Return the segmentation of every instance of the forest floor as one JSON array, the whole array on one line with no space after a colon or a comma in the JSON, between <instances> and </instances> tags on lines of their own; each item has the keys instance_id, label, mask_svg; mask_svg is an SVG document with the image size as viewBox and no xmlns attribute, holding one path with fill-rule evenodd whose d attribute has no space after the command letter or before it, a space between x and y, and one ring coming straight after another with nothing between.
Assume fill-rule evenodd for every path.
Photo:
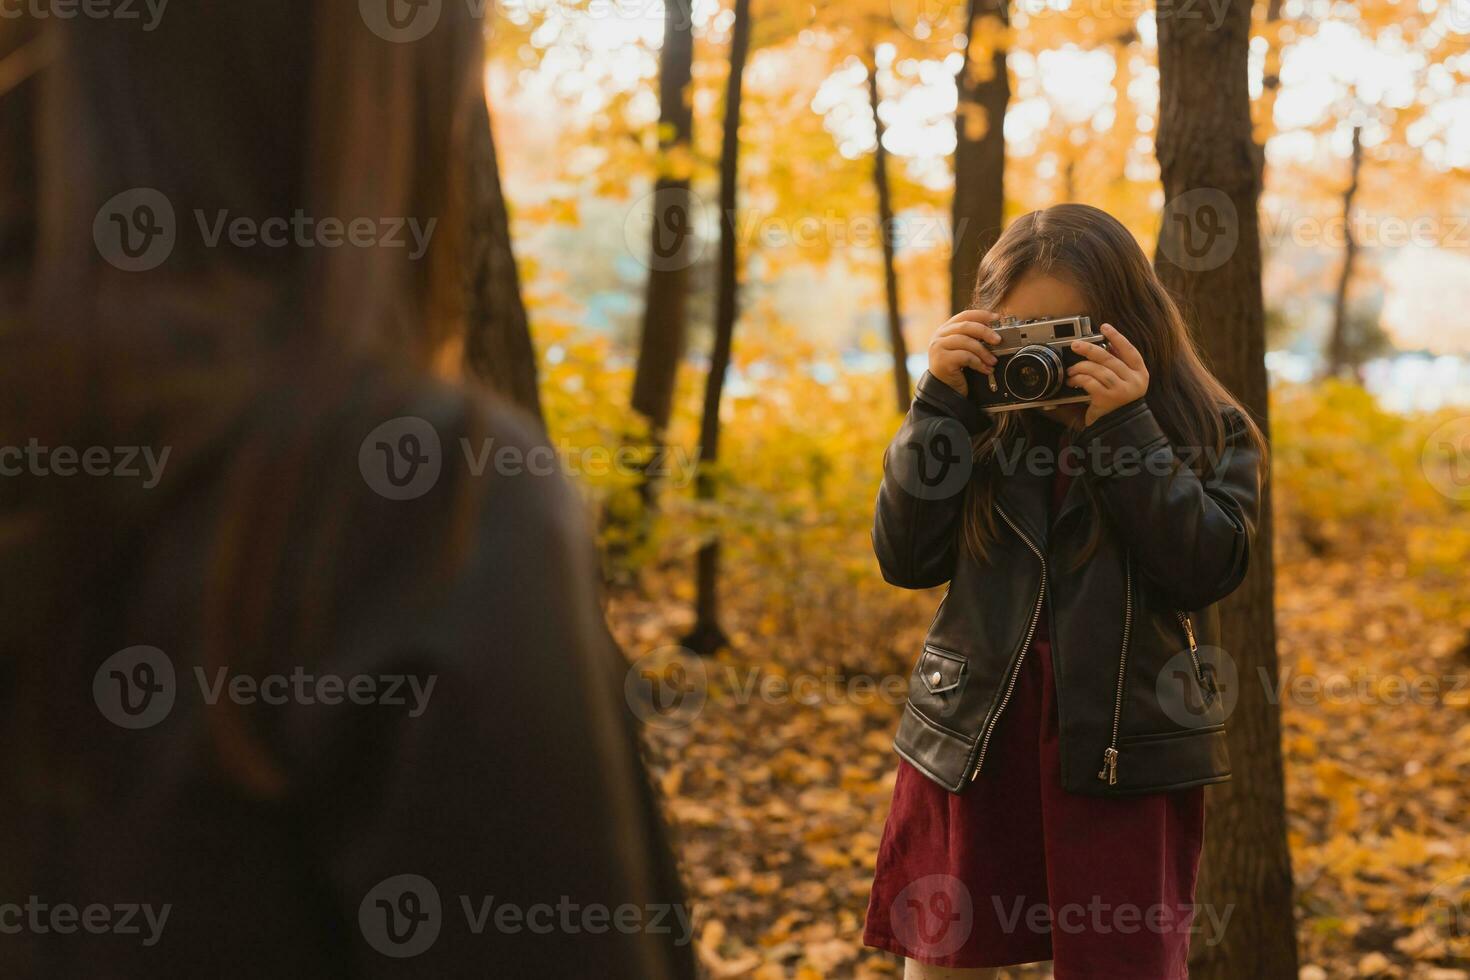
<instances>
[{"instance_id":1,"label":"forest floor","mask_svg":"<svg viewBox=\"0 0 1470 980\"><path fill-rule=\"evenodd\" d=\"M1464 791L1470 771L1470 609L1408 574L1402 563L1356 558L1283 560L1278 566L1278 624L1289 817L1303 980L1345 977L1387 977L1470 980L1464 947L1446 936L1445 899L1463 904L1470 895L1470 811ZM903 972L896 957L862 947L860 937L874 862L889 802L897 758L889 747L907 680L906 668L894 670L897 697L825 671L798 678L782 638L763 626L759 596L728 597L725 625L735 638L734 650L708 663L705 704L681 723L647 729L648 747L695 910L700 961L712 977L894 978ZM647 598L669 592L651 588L614 597L608 613L616 636L630 656L677 642L692 623L687 603ZM880 643L894 653L916 649L928 616ZM1010 972L1011 977L1049 977L1035 968Z\"/></svg>"}]
</instances>

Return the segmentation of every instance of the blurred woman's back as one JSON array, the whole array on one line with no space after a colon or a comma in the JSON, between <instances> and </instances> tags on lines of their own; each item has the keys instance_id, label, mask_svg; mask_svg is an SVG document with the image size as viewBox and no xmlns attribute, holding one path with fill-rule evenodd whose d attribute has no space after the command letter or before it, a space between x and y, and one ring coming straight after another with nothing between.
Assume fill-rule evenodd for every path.
<instances>
[{"instance_id":1,"label":"blurred woman's back","mask_svg":"<svg viewBox=\"0 0 1470 980\"><path fill-rule=\"evenodd\" d=\"M169 5L151 31L119 19L8 23L35 34L41 71L3 98L29 100L35 144L29 166L0 165L0 178L34 180L30 195L0 194L6 254L27 228L25 275L4 284L25 306L0 313L0 608L6 623L0 667L0 832L11 846L0 868L0 974L7 976L369 976L666 977L691 975L689 923L622 697L621 665L600 619L590 544L574 493L559 476L471 471L465 449L537 446L537 428L514 410L429 379L428 364L459 318L463 120L479 81L480 31L462 5L450 4L423 40L392 44L369 31L353 3Z\"/></svg>"}]
</instances>

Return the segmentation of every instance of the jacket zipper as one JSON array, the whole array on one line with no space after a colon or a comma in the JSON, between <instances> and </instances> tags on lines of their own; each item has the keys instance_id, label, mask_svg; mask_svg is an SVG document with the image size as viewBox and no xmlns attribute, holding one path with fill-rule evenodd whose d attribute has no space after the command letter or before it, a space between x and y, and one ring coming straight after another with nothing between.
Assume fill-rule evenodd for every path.
<instances>
[{"instance_id":1,"label":"jacket zipper","mask_svg":"<svg viewBox=\"0 0 1470 980\"><path fill-rule=\"evenodd\" d=\"M1103 753L1103 766L1096 776L1100 780L1104 780L1110 785L1116 785L1119 753L1118 747L1121 713L1125 691L1126 669L1132 618L1132 588L1131 559L1125 555L1125 579L1126 585L1125 616L1117 679L1110 743Z\"/></svg>"},{"instance_id":2,"label":"jacket zipper","mask_svg":"<svg viewBox=\"0 0 1470 980\"><path fill-rule=\"evenodd\" d=\"M1206 704L1218 694L1213 678L1207 676L1198 653L1197 639L1193 626L1192 619L1187 613L1176 611L1176 615L1184 629L1187 637L1189 650L1198 683L1206 698Z\"/></svg>"},{"instance_id":3,"label":"jacket zipper","mask_svg":"<svg viewBox=\"0 0 1470 980\"><path fill-rule=\"evenodd\" d=\"M1197 641L1190 616L1183 612L1176 611L1176 615L1186 634L1190 654L1197 678L1203 685L1204 682L1204 674L1198 654L1198 648Z\"/></svg>"},{"instance_id":4,"label":"jacket zipper","mask_svg":"<svg viewBox=\"0 0 1470 980\"><path fill-rule=\"evenodd\" d=\"M996 509L1001 517L1037 557L1041 564L1041 576L1040 585L1028 628L1019 652L1011 669L1002 698L986 726L978 748L976 760L970 776L972 782L979 776L991 737L1001 715L1011 698L1019 676L1020 668L1036 631L1046 590L1047 564L1042 552L1019 528L998 505Z\"/></svg>"}]
</instances>

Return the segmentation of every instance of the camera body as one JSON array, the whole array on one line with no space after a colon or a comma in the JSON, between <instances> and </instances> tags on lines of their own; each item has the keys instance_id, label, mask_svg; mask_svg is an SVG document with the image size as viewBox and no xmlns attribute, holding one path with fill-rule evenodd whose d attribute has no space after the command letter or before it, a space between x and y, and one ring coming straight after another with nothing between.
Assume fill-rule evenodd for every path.
<instances>
[{"instance_id":1,"label":"camera body","mask_svg":"<svg viewBox=\"0 0 1470 980\"><path fill-rule=\"evenodd\" d=\"M1093 327L1088 316L1075 315L1055 318L1047 317L1023 320L1007 315L992 325L1002 338L1000 343L990 347L998 359L993 373L988 376L971 369L965 370L970 399L986 412L997 412L1047 407L1088 402L1089 395L1066 385L1066 373L1071 366L1085 358L1071 349L1072 343L1079 340L1107 347L1106 340Z\"/></svg>"}]
</instances>

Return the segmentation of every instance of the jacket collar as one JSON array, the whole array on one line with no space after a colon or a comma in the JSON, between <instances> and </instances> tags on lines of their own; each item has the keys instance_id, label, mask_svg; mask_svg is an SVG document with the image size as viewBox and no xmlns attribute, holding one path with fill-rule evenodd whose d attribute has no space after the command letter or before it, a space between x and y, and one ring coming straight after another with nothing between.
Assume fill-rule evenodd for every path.
<instances>
[{"instance_id":1,"label":"jacket collar","mask_svg":"<svg viewBox=\"0 0 1470 980\"><path fill-rule=\"evenodd\" d=\"M1085 475L1075 472L1054 518L1049 511L1056 468L1063 463L1057 454L1060 432L1052 425L1040 423L1028 426L1005 451L1008 472L1002 477L997 495L997 502L1035 545L1047 555L1051 529L1086 503ZM1028 463L1028 455L1036 445L1046 447L1045 465L1038 467ZM1066 461L1075 471L1085 467L1085 459L1078 460L1074 451Z\"/></svg>"},{"instance_id":2,"label":"jacket collar","mask_svg":"<svg viewBox=\"0 0 1470 980\"><path fill-rule=\"evenodd\" d=\"M996 498L997 503L1033 544L1045 554L1047 550L1048 528L1048 500L1051 484L1051 476L1027 466L1024 453L1019 458L1017 471L1002 479ZM1026 445L1027 452L1031 444Z\"/></svg>"},{"instance_id":3,"label":"jacket collar","mask_svg":"<svg viewBox=\"0 0 1470 980\"><path fill-rule=\"evenodd\" d=\"M1085 473L1086 459L1073 450L1068 456L1066 463L1072 470L1071 480L1063 499L1051 523L1058 527L1071 513L1084 505L1088 498L1084 483L1086 479Z\"/></svg>"}]
</instances>

